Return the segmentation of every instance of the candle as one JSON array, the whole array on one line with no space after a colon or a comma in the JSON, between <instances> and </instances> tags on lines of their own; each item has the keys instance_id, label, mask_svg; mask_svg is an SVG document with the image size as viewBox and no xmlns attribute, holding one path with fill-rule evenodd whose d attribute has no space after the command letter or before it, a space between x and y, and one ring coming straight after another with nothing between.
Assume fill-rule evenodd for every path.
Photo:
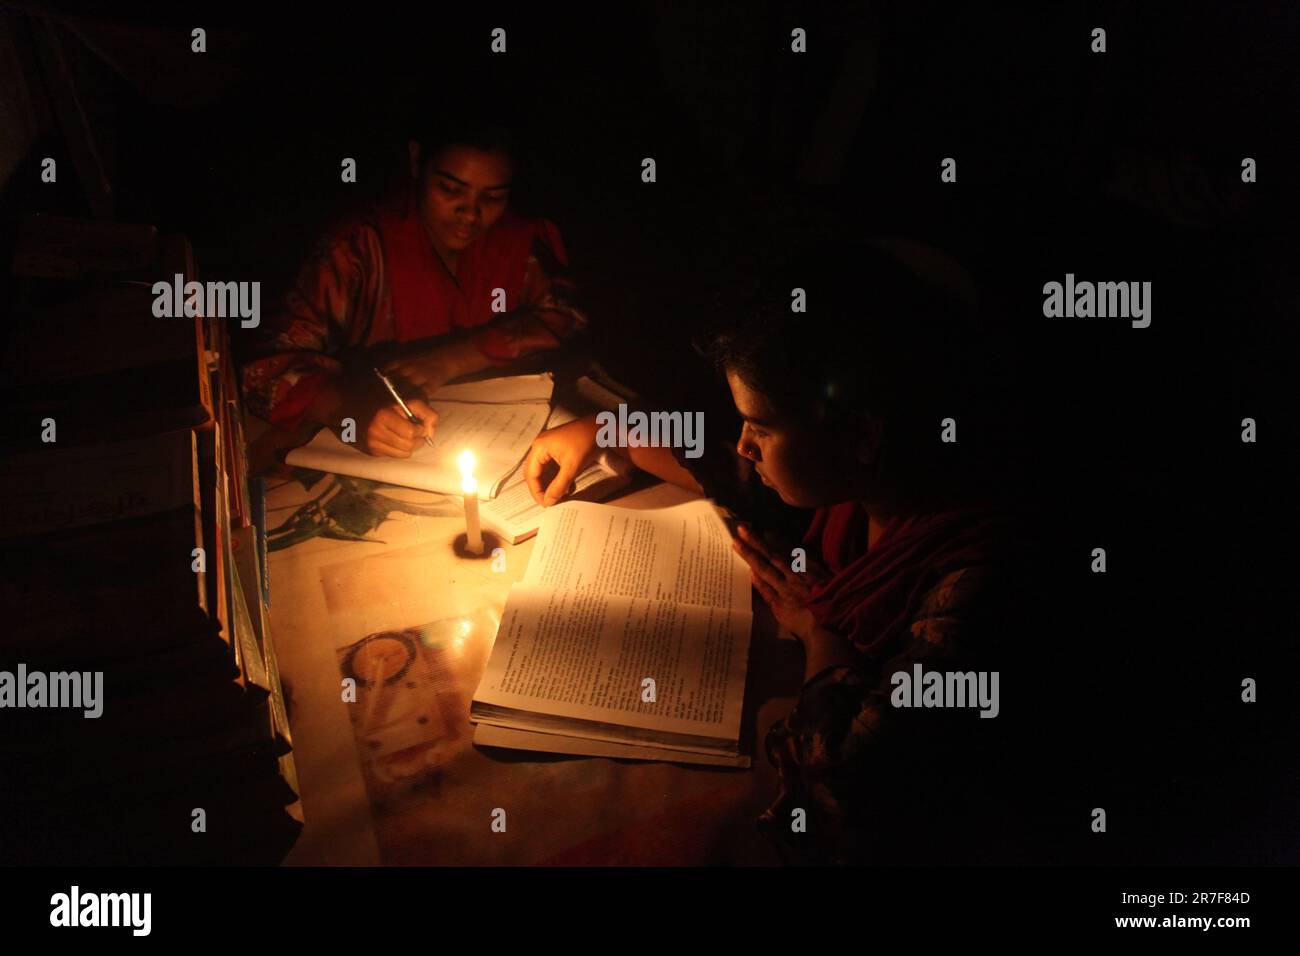
<instances>
[{"instance_id":1,"label":"candle","mask_svg":"<svg viewBox=\"0 0 1300 956\"><path fill-rule=\"evenodd\" d=\"M466 536L466 550L473 554L482 554L484 545L481 532L477 493L477 483L473 473L475 459L470 451L464 450L459 457L458 461L462 476L462 486L467 529Z\"/></svg>"}]
</instances>

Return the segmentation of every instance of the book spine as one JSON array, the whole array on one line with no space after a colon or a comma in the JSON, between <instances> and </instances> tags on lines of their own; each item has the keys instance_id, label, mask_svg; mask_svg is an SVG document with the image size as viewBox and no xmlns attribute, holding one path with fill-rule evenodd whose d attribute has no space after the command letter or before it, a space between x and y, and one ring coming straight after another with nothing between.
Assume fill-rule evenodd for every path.
<instances>
[{"instance_id":1,"label":"book spine","mask_svg":"<svg viewBox=\"0 0 1300 956\"><path fill-rule=\"evenodd\" d=\"M260 575L260 585L263 603L269 607L270 595L266 524L266 484L264 478L254 478L251 483L252 509L253 521L256 533L256 545L258 552L258 564Z\"/></svg>"}]
</instances>

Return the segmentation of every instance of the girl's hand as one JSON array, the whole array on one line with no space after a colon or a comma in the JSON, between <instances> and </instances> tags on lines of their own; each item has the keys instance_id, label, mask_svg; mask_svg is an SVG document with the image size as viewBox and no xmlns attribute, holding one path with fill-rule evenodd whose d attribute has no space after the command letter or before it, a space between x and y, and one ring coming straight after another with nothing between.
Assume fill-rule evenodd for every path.
<instances>
[{"instance_id":1,"label":"girl's hand","mask_svg":"<svg viewBox=\"0 0 1300 956\"><path fill-rule=\"evenodd\" d=\"M509 355L516 357L526 356L539 351L557 348L560 344L559 340L542 321L524 313L509 321L500 322L492 328L497 332L500 345Z\"/></svg>"},{"instance_id":2,"label":"girl's hand","mask_svg":"<svg viewBox=\"0 0 1300 956\"><path fill-rule=\"evenodd\" d=\"M364 426L359 444L364 451L370 455L409 458L414 450L424 444L426 436L432 438L438 418L437 413L424 402L417 399L408 401L407 405L416 416L422 419L423 424L419 425L412 423L395 403L376 410Z\"/></svg>"},{"instance_id":3,"label":"girl's hand","mask_svg":"<svg viewBox=\"0 0 1300 956\"><path fill-rule=\"evenodd\" d=\"M774 551L750 526L740 525L733 546L750 567L753 586L768 605L779 623L806 643L818 628L816 620L808 606L813 586L826 578L826 572L818 563L809 562L807 571L795 571L791 568L792 558Z\"/></svg>"},{"instance_id":4,"label":"girl's hand","mask_svg":"<svg viewBox=\"0 0 1300 956\"><path fill-rule=\"evenodd\" d=\"M535 502L549 507L566 495L575 477L595 460L598 454L596 438L599 428L594 415L543 432L533 441L524 466L525 478ZM542 479L544 467L551 462L558 466L558 474L545 486Z\"/></svg>"},{"instance_id":5,"label":"girl's hand","mask_svg":"<svg viewBox=\"0 0 1300 956\"><path fill-rule=\"evenodd\" d=\"M750 566L754 587L772 610L778 622L797 637L803 645L805 654L805 682L830 667L854 664L857 654L851 643L835 631L819 626L807 604L813 587L830 576L824 567L810 560L805 571L797 572L790 567L786 557L768 546L749 526L742 525L737 529L740 537L733 540L733 546Z\"/></svg>"}]
</instances>

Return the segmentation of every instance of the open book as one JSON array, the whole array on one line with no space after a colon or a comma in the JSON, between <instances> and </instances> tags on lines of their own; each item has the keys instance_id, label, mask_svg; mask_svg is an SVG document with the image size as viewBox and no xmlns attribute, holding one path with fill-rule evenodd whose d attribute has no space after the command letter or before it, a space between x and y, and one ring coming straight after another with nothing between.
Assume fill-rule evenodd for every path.
<instances>
[{"instance_id":1,"label":"open book","mask_svg":"<svg viewBox=\"0 0 1300 956\"><path fill-rule=\"evenodd\" d=\"M541 750L748 766L738 746L752 616L748 567L731 549L727 529L711 502L700 500L665 509L644 511L571 501L545 511L526 577L510 591L491 656L471 706L471 720L479 724L478 743Z\"/></svg>"},{"instance_id":2,"label":"open book","mask_svg":"<svg viewBox=\"0 0 1300 956\"><path fill-rule=\"evenodd\" d=\"M465 448L474 454L480 499L496 498L527 452L530 445L547 421L554 384L550 373L510 376L442 387L427 402L439 415L431 447L423 443L406 459L370 456L353 445L342 442L330 429L322 429L308 444L289 453L284 461L289 465L360 477L445 494L461 494L461 473L456 459Z\"/></svg>"}]
</instances>

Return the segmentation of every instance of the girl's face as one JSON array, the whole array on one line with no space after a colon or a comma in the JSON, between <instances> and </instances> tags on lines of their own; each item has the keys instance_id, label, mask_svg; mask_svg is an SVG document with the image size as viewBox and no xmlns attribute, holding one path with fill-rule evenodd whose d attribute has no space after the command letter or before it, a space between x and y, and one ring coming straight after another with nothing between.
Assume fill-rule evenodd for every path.
<instances>
[{"instance_id":1,"label":"girl's face","mask_svg":"<svg viewBox=\"0 0 1300 956\"><path fill-rule=\"evenodd\" d=\"M435 241L444 252L458 253L467 248L504 214L508 200L512 171L509 158L500 152L486 152L469 146L449 146L426 163L419 154L418 146L411 144L412 172L419 184L421 214Z\"/></svg>"},{"instance_id":2,"label":"girl's face","mask_svg":"<svg viewBox=\"0 0 1300 956\"><path fill-rule=\"evenodd\" d=\"M728 370L727 378L736 408L744 420L737 448L738 454L753 461L760 479L777 493L786 504L803 508L821 507L862 497L861 478L863 467L853 448L847 448L824 430L808 424L794 421L778 412L765 395L751 388L735 372Z\"/></svg>"}]
</instances>

